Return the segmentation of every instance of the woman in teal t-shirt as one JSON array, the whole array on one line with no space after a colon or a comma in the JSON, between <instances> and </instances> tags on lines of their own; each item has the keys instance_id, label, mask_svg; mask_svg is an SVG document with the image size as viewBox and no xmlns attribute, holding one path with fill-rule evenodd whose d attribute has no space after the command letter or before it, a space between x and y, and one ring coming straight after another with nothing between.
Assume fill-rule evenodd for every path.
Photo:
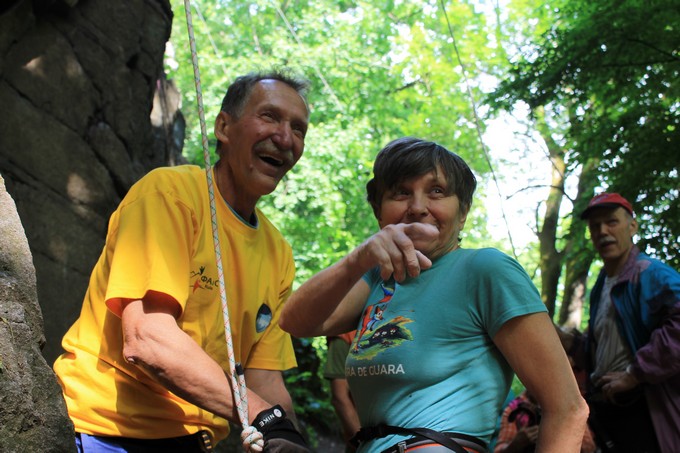
<instances>
[{"instance_id":1,"label":"woman in teal t-shirt","mask_svg":"<svg viewBox=\"0 0 680 453\"><path fill-rule=\"evenodd\" d=\"M346 372L362 426L358 436L359 452L417 451L423 453L474 451L485 452L515 372L544 409L537 451L579 452L588 412L552 323L534 285L517 261L494 249L461 249L459 236L465 224L477 183L471 170L461 158L438 144L410 137L393 141L379 152L374 167L374 177L367 185L368 198L381 229L342 259L305 282L289 299L280 317L280 327L294 335L304 337L338 334L356 328L357 332L346 363Z\"/></svg>"}]
</instances>

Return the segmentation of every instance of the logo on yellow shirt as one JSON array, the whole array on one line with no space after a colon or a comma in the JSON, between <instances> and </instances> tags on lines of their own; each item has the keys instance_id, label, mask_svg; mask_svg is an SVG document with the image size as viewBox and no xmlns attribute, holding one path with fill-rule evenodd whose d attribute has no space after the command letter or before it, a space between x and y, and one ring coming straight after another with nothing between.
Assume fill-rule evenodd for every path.
<instances>
[{"instance_id":1,"label":"logo on yellow shirt","mask_svg":"<svg viewBox=\"0 0 680 453\"><path fill-rule=\"evenodd\" d=\"M219 280L216 278L208 276L204 274L205 270L205 266L201 266L198 271L190 271L190 282L194 281L190 285L193 289L194 294L198 288L211 291L219 287Z\"/></svg>"}]
</instances>

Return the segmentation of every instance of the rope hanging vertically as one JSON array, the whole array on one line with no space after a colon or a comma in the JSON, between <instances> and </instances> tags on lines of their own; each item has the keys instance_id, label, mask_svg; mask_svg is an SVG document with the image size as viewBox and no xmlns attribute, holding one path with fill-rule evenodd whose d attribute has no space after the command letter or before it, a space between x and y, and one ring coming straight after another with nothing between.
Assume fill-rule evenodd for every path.
<instances>
[{"instance_id":1,"label":"rope hanging vertically","mask_svg":"<svg viewBox=\"0 0 680 453\"><path fill-rule=\"evenodd\" d=\"M481 145L484 157L490 169L492 177L499 195L501 212L506 228L513 255L516 259L518 258L506 214L503 205L500 188L497 177L486 146L483 139L481 131L480 122L477 112L476 103L470 85L465 66L458 50L453 30L446 11L446 6L444 0L440 0L440 4L448 27L449 34L451 38L453 46L465 83L468 96L470 100L478 139Z\"/></svg>"},{"instance_id":2,"label":"rope hanging vertically","mask_svg":"<svg viewBox=\"0 0 680 453\"><path fill-rule=\"evenodd\" d=\"M207 183L208 187L212 229L219 283L219 288L224 324L226 344L227 344L231 386L234 400L243 430L242 435L243 444L246 451L259 452L263 450L263 442L262 435L248 423L248 411L247 392L243 370L240 363L236 363L233 345L226 293L226 289L223 268L216 209L215 194L206 128L199 68L191 14L191 7L190 0L184 0L186 18L197 98L197 102Z\"/></svg>"},{"instance_id":3,"label":"rope hanging vertically","mask_svg":"<svg viewBox=\"0 0 680 453\"><path fill-rule=\"evenodd\" d=\"M322 72L312 59L308 64L310 64L317 76L322 82L322 83L327 90L337 107L339 112L344 112L345 108L324 76ZM286 16L285 13L277 3L273 0L270 2L286 26L287 29L299 47L303 46L295 30L291 25Z\"/></svg>"}]
</instances>

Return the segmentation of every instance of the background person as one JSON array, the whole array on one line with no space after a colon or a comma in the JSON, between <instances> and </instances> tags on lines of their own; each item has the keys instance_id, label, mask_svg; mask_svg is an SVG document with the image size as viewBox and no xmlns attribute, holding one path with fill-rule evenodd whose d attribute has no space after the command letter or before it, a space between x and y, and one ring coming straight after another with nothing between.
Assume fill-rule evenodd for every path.
<instances>
[{"instance_id":1,"label":"background person","mask_svg":"<svg viewBox=\"0 0 680 453\"><path fill-rule=\"evenodd\" d=\"M228 377L229 369L205 171L199 167L187 165L153 170L132 187L110 219L105 248L94 268L80 316L63 338L64 353L54 364L76 432L79 451L203 451L205 444L225 438L229 432L228 421L239 423ZM214 127L220 157L213 169L226 287L236 361L243 364L248 390L248 421L264 434L266 447L294 451L308 451L305 442L286 415L293 417L292 402L283 382L282 371L297 366L290 338L277 324L281 306L290 293L295 271L291 248L278 231L255 206L261 196L271 193L302 155L309 114L305 96L308 83L279 71L240 76L228 89Z\"/></svg>"},{"instance_id":2,"label":"background person","mask_svg":"<svg viewBox=\"0 0 680 453\"><path fill-rule=\"evenodd\" d=\"M345 374L345 363L353 338L357 331L353 331L337 336L327 337L327 358L323 374L324 378L329 380L331 395L331 403L341 424L342 432L346 447L346 452L350 453L356 450L354 446L350 444L350 439L357 433L360 428L360 423L352 395Z\"/></svg>"},{"instance_id":3,"label":"background person","mask_svg":"<svg viewBox=\"0 0 680 453\"><path fill-rule=\"evenodd\" d=\"M500 432L503 412L510 402L516 398L516 394L511 387L501 407L501 410L498 415L495 428L488 445L488 451L494 451L497 444Z\"/></svg>"},{"instance_id":4,"label":"background person","mask_svg":"<svg viewBox=\"0 0 680 453\"><path fill-rule=\"evenodd\" d=\"M680 275L674 269L640 252L633 242L638 226L631 203L617 193L602 193L592 198L581 217L587 220L592 242L604 265L590 294L590 316L587 334L557 330L563 344L577 366L587 369L587 398L591 411L590 422L599 445L604 452L676 452L680 443Z\"/></svg>"},{"instance_id":5,"label":"background person","mask_svg":"<svg viewBox=\"0 0 680 453\"><path fill-rule=\"evenodd\" d=\"M309 279L289 298L279 321L283 329L299 337L334 335L356 328L358 332L346 363L347 376L362 425L359 452L417 451L421 453L443 452L452 439L473 451L484 452L511 384L514 369L524 384L534 393L544 410L538 443L540 451L578 452L588 411L537 290L519 263L495 249L463 249L459 243L477 182L464 160L434 142L408 137L392 141L378 153L373 170L375 176L367 185L368 198L381 229L339 261Z\"/></svg>"},{"instance_id":6,"label":"background person","mask_svg":"<svg viewBox=\"0 0 680 453\"><path fill-rule=\"evenodd\" d=\"M531 393L525 390L504 408L501 420L501 425L494 453L535 453L542 412L540 407ZM584 432L580 453L593 453L597 450L590 430L586 428Z\"/></svg>"}]
</instances>

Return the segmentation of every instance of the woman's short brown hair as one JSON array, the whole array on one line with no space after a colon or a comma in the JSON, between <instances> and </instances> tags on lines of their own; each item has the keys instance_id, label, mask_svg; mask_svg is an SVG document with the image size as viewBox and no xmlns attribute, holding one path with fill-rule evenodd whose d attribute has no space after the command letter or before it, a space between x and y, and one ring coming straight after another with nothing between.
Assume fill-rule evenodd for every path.
<instances>
[{"instance_id":1,"label":"woman's short brown hair","mask_svg":"<svg viewBox=\"0 0 680 453\"><path fill-rule=\"evenodd\" d=\"M461 157L435 142L427 141L414 137L403 137L388 143L377 155L373 169L374 177L366 184L367 198L373 209L374 213L378 218L384 193L395 188L405 180L423 175L441 168L448 184L449 195L456 195L464 212L469 212L477 182L475 177L468 165Z\"/></svg>"}]
</instances>

